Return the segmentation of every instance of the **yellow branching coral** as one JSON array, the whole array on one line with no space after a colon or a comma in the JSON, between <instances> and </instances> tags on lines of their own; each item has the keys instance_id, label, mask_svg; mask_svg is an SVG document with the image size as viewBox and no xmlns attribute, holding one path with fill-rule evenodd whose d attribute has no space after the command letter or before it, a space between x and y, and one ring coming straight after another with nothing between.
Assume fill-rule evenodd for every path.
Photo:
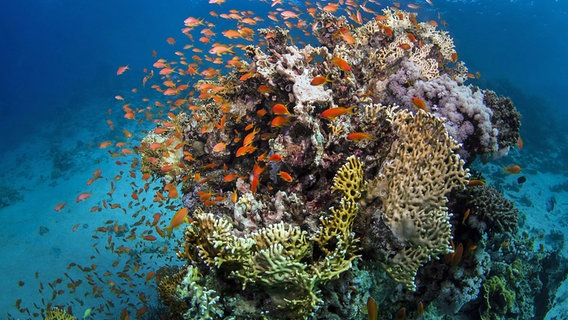
<instances>
[{"instance_id":1,"label":"yellow branching coral","mask_svg":"<svg viewBox=\"0 0 568 320\"><path fill-rule=\"evenodd\" d=\"M52 308L51 307L46 310L46 313L45 320L76 320L77 318L72 315L68 313L63 309L57 308L58 307Z\"/></svg>"},{"instance_id":2,"label":"yellow branching coral","mask_svg":"<svg viewBox=\"0 0 568 320\"><path fill-rule=\"evenodd\" d=\"M414 115L405 110L393 114L391 121L395 128L398 138L393 144L381 171L373 183L376 194L382 201L381 211L383 219L397 238L404 244L404 248L393 257L384 261L384 267L395 280L404 284L409 289L415 289L414 278L419 267L432 258L451 251L450 243L451 233L446 195L454 188L464 187L468 176L468 171L463 168L464 161L454 152L459 145L447 134L443 121L425 112L421 111Z\"/></svg>"},{"instance_id":3,"label":"yellow branching coral","mask_svg":"<svg viewBox=\"0 0 568 320\"><path fill-rule=\"evenodd\" d=\"M211 213L197 212L194 216L195 223L188 227L185 233L184 251L177 253L180 258L188 260L189 264L203 263L213 268L225 269L231 277L241 280L244 290L250 283L262 288L272 299L276 309L285 310L293 317L305 318L315 311L321 300L318 296L317 285L336 278L351 267L352 262L356 257L356 240L352 231L353 220L358 212L358 201L364 188L362 163L356 157L349 157L347 163L339 169L334 179L333 189L343 192L339 207L330 209L331 215L320 218L322 225L316 233L310 237L307 232L296 226L280 222L258 230L253 233L243 234L235 230L233 222L228 217L219 217ZM314 245L318 246L323 255L315 257L311 254Z\"/></svg>"}]
</instances>

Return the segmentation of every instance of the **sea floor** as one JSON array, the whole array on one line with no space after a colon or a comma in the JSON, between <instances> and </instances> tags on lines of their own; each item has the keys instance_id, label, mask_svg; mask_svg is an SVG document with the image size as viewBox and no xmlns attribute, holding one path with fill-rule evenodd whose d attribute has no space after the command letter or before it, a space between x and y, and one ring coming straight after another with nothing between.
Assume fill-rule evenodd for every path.
<instances>
[{"instance_id":1,"label":"sea floor","mask_svg":"<svg viewBox=\"0 0 568 320\"><path fill-rule=\"evenodd\" d=\"M155 213L164 211L151 199L141 199L133 204L132 192L142 188L145 182L131 165L135 155L110 156L109 148L101 149L97 144L103 141L136 141L142 130L132 123L128 128L135 136L129 139L124 138L121 125L111 131L105 118L90 119L88 110L101 109L101 102L89 105L60 122L55 121L41 125L34 136L17 147L5 151L1 161L3 170L0 175L0 216L2 220L0 236L0 272L4 276L3 285L4 290L0 290L0 310L17 318L28 318L18 311L27 308L33 314L50 302L56 305L67 305L69 301L73 301L75 315L81 315L90 308L100 307L103 298L105 313L118 315L123 306L117 304L128 300L133 308L142 301L157 305L156 291L152 281L144 281L144 275L170 261L175 255L173 249L174 242L163 240L134 242L126 240L130 226L144 215L149 219ZM557 168L554 154L546 155L531 151L531 147L527 146L522 150L513 150L507 157L476 166L487 178L488 183L503 191L522 213L521 230L537 238L536 246L543 245L545 250L558 250L564 257L568 256L568 240L564 235L568 226L568 173L565 167ZM567 314L568 280L565 280L557 294L554 310L549 313L548 319L561 319L560 315ZM503 167L518 163L523 169L520 175L505 174ZM77 203L76 197L85 192L93 194L87 199ZM101 170L101 177L86 185L96 170ZM128 278L128 271L141 276L142 281ZM119 257L116 252L119 246L129 247ZM66 203L62 209L56 213L55 208L59 203ZM77 287L73 295L67 293L75 283ZM115 231L119 227L127 228L120 235ZM114 253L108 250L112 242L115 247ZM526 178L525 183L518 183L521 176ZM23 299L20 305L16 306L18 299ZM101 226L108 229L97 232ZM101 200L106 201L106 210Z\"/></svg>"}]
</instances>

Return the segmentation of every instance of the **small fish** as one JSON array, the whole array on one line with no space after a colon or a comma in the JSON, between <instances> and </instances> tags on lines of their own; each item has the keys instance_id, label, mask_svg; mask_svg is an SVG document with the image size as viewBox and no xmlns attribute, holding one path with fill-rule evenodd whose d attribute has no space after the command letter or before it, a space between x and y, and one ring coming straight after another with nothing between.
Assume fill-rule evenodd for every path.
<instances>
[{"instance_id":1,"label":"small fish","mask_svg":"<svg viewBox=\"0 0 568 320\"><path fill-rule=\"evenodd\" d=\"M338 117L345 114L353 114L353 110L355 106L348 107L350 108L340 107L330 108L324 111L320 114L320 116L329 120L334 120Z\"/></svg>"},{"instance_id":2,"label":"small fish","mask_svg":"<svg viewBox=\"0 0 568 320\"><path fill-rule=\"evenodd\" d=\"M375 301L370 295L367 301L368 320L377 320L378 318L378 307Z\"/></svg>"},{"instance_id":3,"label":"small fish","mask_svg":"<svg viewBox=\"0 0 568 320\"><path fill-rule=\"evenodd\" d=\"M84 314L83 319L85 319L90 316L91 312L92 312L92 308L89 308L85 310Z\"/></svg>"},{"instance_id":4,"label":"small fish","mask_svg":"<svg viewBox=\"0 0 568 320\"><path fill-rule=\"evenodd\" d=\"M351 68L349 64L344 60L338 57L334 57L336 58L331 59L331 62L337 65L342 71L349 72L351 71Z\"/></svg>"},{"instance_id":5,"label":"small fish","mask_svg":"<svg viewBox=\"0 0 568 320\"><path fill-rule=\"evenodd\" d=\"M371 135L363 132L354 132L347 135L347 137L348 140L356 141L357 142L363 140L372 140L373 138Z\"/></svg>"},{"instance_id":6,"label":"small fish","mask_svg":"<svg viewBox=\"0 0 568 320\"><path fill-rule=\"evenodd\" d=\"M284 171L280 171L278 174L284 181L289 182L293 182L294 180L294 178L288 173Z\"/></svg>"},{"instance_id":7,"label":"small fish","mask_svg":"<svg viewBox=\"0 0 568 320\"><path fill-rule=\"evenodd\" d=\"M229 182L233 181L239 177L239 175L235 173L231 173L226 175L225 175L223 179L223 182Z\"/></svg>"},{"instance_id":8,"label":"small fish","mask_svg":"<svg viewBox=\"0 0 568 320\"><path fill-rule=\"evenodd\" d=\"M280 162L284 159L278 154L275 153L267 159L270 161L276 162Z\"/></svg>"},{"instance_id":9,"label":"small fish","mask_svg":"<svg viewBox=\"0 0 568 320\"><path fill-rule=\"evenodd\" d=\"M486 184L484 181L476 179L472 180L469 180L467 184L467 186L482 186Z\"/></svg>"},{"instance_id":10,"label":"small fish","mask_svg":"<svg viewBox=\"0 0 568 320\"><path fill-rule=\"evenodd\" d=\"M125 71L130 70L128 66L128 65L124 66L120 66L117 70L117 76L120 75L122 75Z\"/></svg>"},{"instance_id":11,"label":"small fish","mask_svg":"<svg viewBox=\"0 0 568 320\"><path fill-rule=\"evenodd\" d=\"M265 85L261 85L258 87L258 91L262 94L265 94L273 92L273 90L267 86Z\"/></svg>"},{"instance_id":12,"label":"small fish","mask_svg":"<svg viewBox=\"0 0 568 320\"><path fill-rule=\"evenodd\" d=\"M215 54L218 56L229 53L234 54L236 53L233 51L232 50L233 47L218 43L215 43L212 48L209 51L210 54Z\"/></svg>"},{"instance_id":13,"label":"small fish","mask_svg":"<svg viewBox=\"0 0 568 320\"><path fill-rule=\"evenodd\" d=\"M504 168L504 172L507 172L513 174L519 174L521 171L521 167L518 165L511 165L513 166L506 167Z\"/></svg>"},{"instance_id":14,"label":"small fish","mask_svg":"<svg viewBox=\"0 0 568 320\"><path fill-rule=\"evenodd\" d=\"M452 62L455 62L453 63L457 62L458 58L458 56L457 52L453 51L455 52L452 52L451 56L452 60Z\"/></svg>"},{"instance_id":15,"label":"small fish","mask_svg":"<svg viewBox=\"0 0 568 320\"><path fill-rule=\"evenodd\" d=\"M524 184L522 183L526 182L527 178L524 176L522 176L518 178L517 181L519 184Z\"/></svg>"},{"instance_id":16,"label":"small fish","mask_svg":"<svg viewBox=\"0 0 568 320\"><path fill-rule=\"evenodd\" d=\"M225 150L226 148L226 143L222 142L220 142L216 144L213 148L213 152L221 152Z\"/></svg>"},{"instance_id":17,"label":"small fish","mask_svg":"<svg viewBox=\"0 0 568 320\"><path fill-rule=\"evenodd\" d=\"M168 227L166 228L171 235L172 230L178 227L183 223L188 221L187 216L189 211L186 207L182 207L184 208L179 209L176 213L172 218L170 223Z\"/></svg>"},{"instance_id":18,"label":"small fish","mask_svg":"<svg viewBox=\"0 0 568 320\"><path fill-rule=\"evenodd\" d=\"M173 37L168 37L166 40L167 43L171 45L173 45L177 42L176 41Z\"/></svg>"},{"instance_id":19,"label":"small fish","mask_svg":"<svg viewBox=\"0 0 568 320\"><path fill-rule=\"evenodd\" d=\"M465 221L466 221L470 214L470 208L468 208L464 214L462 221L462 225L465 225Z\"/></svg>"},{"instance_id":20,"label":"small fish","mask_svg":"<svg viewBox=\"0 0 568 320\"><path fill-rule=\"evenodd\" d=\"M398 47L404 50L408 50L412 47L407 43L403 43L398 46Z\"/></svg>"},{"instance_id":21,"label":"small fish","mask_svg":"<svg viewBox=\"0 0 568 320\"><path fill-rule=\"evenodd\" d=\"M83 201L87 199L92 196L92 193L81 193L81 194L77 196L76 201L76 203Z\"/></svg>"},{"instance_id":22,"label":"small fish","mask_svg":"<svg viewBox=\"0 0 568 320\"><path fill-rule=\"evenodd\" d=\"M275 104L272 108L273 113L276 115L290 115L290 113L286 106L284 104L278 103L280 104Z\"/></svg>"},{"instance_id":23,"label":"small fish","mask_svg":"<svg viewBox=\"0 0 568 320\"><path fill-rule=\"evenodd\" d=\"M428 110L425 101L420 98L416 97L413 97L412 99L413 105L417 108L427 112Z\"/></svg>"},{"instance_id":24,"label":"small fish","mask_svg":"<svg viewBox=\"0 0 568 320\"><path fill-rule=\"evenodd\" d=\"M66 205L66 204L64 201L63 203L59 203L55 206L54 210L56 211L54 212L58 212L62 210Z\"/></svg>"},{"instance_id":25,"label":"small fish","mask_svg":"<svg viewBox=\"0 0 568 320\"><path fill-rule=\"evenodd\" d=\"M290 123L290 118L288 117L282 116L278 116L274 118L273 119L271 122L271 127L281 127L286 125Z\"/></svg>"},{"instance_id":26,"label":"small fish","mask_svg":"<svg viewBox=\"0 0 568 320\"><path fill-rule=\"evenodd\" d=\"M321 76L317 76L312 79L311 84L312 86L316 86L323 85L334 81L330 79L329 75L325 77Z\"/></svg>"},{"instance_id":27,"label":"small fish","mask_svg":"<svg viewBox=\"0 0 568 320\"><path fill-rule=\"evenodd\" d=\"M522 138L519 135L519 137L516 144L520 151L521 150L522 150L524 146L524 142Z\"/></svg>"}]
</instances>

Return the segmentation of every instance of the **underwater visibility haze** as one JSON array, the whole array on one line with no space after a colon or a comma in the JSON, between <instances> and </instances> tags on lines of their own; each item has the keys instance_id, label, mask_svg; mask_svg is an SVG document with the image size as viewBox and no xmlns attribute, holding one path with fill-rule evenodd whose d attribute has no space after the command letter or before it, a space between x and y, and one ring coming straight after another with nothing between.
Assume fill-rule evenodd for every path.
<instances>
[{"instance_id":1,"label":"underwater visibility haze","mask_svg":"<svg viewBox=\"0 0 568 320\"><path fill-rule=\"evenodd\" d=\"M568 207L568 114L566 107L568 45L561 34L568 26L566 1L415 0L411 1L345 0L330 1L234 0L111 1L30 0L5 3L0 13L0 56L4 63L0 80L1 170L0 191L0 270L4 276L0 304L3 319L568 319L567 211Z\"/></svg>"}]
</instances>

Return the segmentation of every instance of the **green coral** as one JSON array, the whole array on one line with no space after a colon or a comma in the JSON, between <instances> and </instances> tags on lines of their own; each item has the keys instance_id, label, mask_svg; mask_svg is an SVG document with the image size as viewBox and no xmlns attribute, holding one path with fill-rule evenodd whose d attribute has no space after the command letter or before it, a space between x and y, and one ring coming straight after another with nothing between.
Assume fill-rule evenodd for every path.
<instances>
[{"instance_id":1,"label":"green coral","mask_svg":"<svg viewBox=\"0 0 568 320\"><path fill-rule=\"evenodd\" d=\"M515 291L507 289L507 284L505 280L498 276L493 276L483 284L484 293L484 297L487 309L485 311L480 317L484 320L500 319L513 309L512 308L516 297Z\"/></svg>"},{"instance_id":2,"label":"green coral","mask_svg":"<svg viewBox=\"0 0 568 320\"><path fill-rule=\"evenodd\" d=\"M202 277L197 268L188 265L186 275L182 282L177 286L174 295L177 300L187 302L190 307L183 315L184 319L223 319L223 310L217 306L219 306L219 298L214 290L209 290L204 286L199 283Z\"/></svg>"},{"instance_id":3,"label":"green coral","mask_svg":"<svg viewBox=\"0 0 568 320\"><path fill-rule=\"evenodd\" d=\"M178 256L189 261L188 275L186 278L185 293L191 293L192 304L191 314L201 309L201 305L209 304L209 301L201 301L206 295L198 295L194 289L189 287L189 277L192 283L198 280L197 271L191 264L204 263L211 268L222 270L231 278L240 280L244 291L248 287L261 288L270 296L274 309L286 312L293 318L306 318L313 313L321 302L318 293L317 286L338 277L343 272L349 269L356 258L356 240L352 231L353 221L358 212L358 200L365 187L361 162L356 157L349 157L347 163L340 168L334 179L333 190L343 192L338 208L330 208L331 214L320 219L322 226L311 237L297 226L281 223L271 225L249 234L239 235L230 219L224 216L218 217L211 213L197 212L194 217L195 223L186 229L184 249ZM314 257L313 252L315 245L322 254Z\"/></svg>"}]
</instances>

